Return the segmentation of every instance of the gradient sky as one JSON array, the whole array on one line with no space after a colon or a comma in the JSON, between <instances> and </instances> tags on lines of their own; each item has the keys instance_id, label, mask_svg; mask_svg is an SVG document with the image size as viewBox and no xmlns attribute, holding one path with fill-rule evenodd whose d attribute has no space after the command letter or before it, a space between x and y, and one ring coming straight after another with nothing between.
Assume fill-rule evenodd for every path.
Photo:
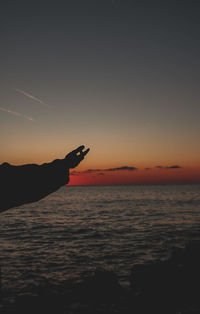
<instances>
[{"instance_id":1,"label":"gradient sky","mask_svg":"<svg viewBox=\"0 0 200 314\"><path fill-rule=\"evenodd\" d=\"M0 136L1 146L0 163L5 161L15 164L48 162L56 158L62 158L71 150L83 144L92 150L72 178L72 184L119 183L177 183L200 182L200 147L199 143L200 125L200 90L199 86L200 76L200 4L196 1L161 1L97 0L86 1L68 0L64 1L5 1L1 3L0 24L1 47L0 52ZM116 169L111 172L107 169L125 167L136 167L138 170ZM98 169L91 173L88 169ZM181 166L176 168L169 168L175 165Z\"/></svg>"}]
</instances>

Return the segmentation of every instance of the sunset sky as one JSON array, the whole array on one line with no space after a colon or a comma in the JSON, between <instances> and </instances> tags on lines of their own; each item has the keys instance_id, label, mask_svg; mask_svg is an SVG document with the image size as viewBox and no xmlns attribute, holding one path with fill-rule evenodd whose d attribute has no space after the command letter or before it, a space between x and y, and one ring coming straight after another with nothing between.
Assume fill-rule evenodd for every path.
<instances>
[{"instance_id":1,"label":"sunset sky","mask_svg":"<svg viewBox=\"0 0 200 314\"><path fill-rule=\"evenodd\" d=\"M110 0L22 1L5 1L1 3L0 33L1 39L0 60L0 140L1 144L0 163L7 162L17 165L28 163L38 163L49 162L57 158L62 158L70 151L83 144L91 149L87 157L78 168L74 170L70 184L158 183L200 183L200 58L200 4L196 1L158 1Z\"/></svg>"}]
</instances>

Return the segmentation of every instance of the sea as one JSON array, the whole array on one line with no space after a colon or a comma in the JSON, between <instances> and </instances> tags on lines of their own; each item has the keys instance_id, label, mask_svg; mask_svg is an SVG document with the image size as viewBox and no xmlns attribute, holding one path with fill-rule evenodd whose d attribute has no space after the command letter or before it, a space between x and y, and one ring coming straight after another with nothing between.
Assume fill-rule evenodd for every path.
<instances>
[{"instance_id":1,"label":"sea","mask_svg":"<svg viewBox=\"0 0 200 314\"><path fill-rule=\"evenodd\" d=\"M9 295L22 295L31 291L31 287L39 285L44 281L61 285L65 281L71 280L78 282L89 275L97 269L113 270L117 275L122 286L128 286L131 268L135 265L164 260L168 258L174 247L182 248L190 241L200 238L200 185L113 185L111 186L65 186L42 200L38 202L25 205L5 212L0 215L0 258L2 290Z\"/></svg>"}]
</instances>

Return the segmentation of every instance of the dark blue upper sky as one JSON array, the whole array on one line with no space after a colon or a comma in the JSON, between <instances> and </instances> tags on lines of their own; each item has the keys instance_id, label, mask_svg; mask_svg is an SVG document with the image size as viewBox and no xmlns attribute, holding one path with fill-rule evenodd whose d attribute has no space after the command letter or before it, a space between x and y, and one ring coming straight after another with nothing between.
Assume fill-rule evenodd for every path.
<instances>
[{"instance_id":1,"label":"dark blue upper sky","mask_svg":"<svg viewBox=\"0 0 200 314\"><path fill-rule=\"evenodd\" d=\"M200 28L199 3L195 1L159 1L99 0L83 1L2 1L0 10L1 60L0 108L6 109L0 111L0 128L4 152L1 159L20 161L28 149L34 160L43 160L55 147L58 154L65 152L64 142L70 147L85 141L89 145L94 144L98 155L90 158L98 159L103 149L102 159L119 151L119 161L123 160L125 149L128 157L124 157L124 163L134 158L139 161L147 152L151 162L161 159L178 160L182 158L182 162L196 161L200 156L200 152L197 146L200 128L199 123L200 108L199 104L200 96L199 82ZM41 100L50 106L45 106L20 92L19 89ZM34 119L34 124L24 117L13 114L4 110L16 112ZM120 145L122 151L116 146L116 142ZM152 151L148 150L151 143Z\"/></svg>"}]
</instances>

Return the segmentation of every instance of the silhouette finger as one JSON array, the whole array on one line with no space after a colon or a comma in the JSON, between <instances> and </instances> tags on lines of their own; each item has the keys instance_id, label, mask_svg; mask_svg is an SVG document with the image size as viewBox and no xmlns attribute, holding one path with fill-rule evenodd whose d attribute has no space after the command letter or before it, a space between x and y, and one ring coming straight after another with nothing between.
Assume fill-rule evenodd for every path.
<instances>
[{"instance_id":1,"label":"silhouette finger","mask_svg":"<svg viewBox=\"0 0 200 314\"><path fill-rule=\"evenodd\" d=\"M83 157L88 153L90 149L88 148L85 152L81 151L80 150L80 154L77 156L81 158L81 160L85 158Z\"/></svg>"},{"instance_id":2,"label":"silhouette finger","mask_svg":"<svg viewBox=\"0 0 200 314\"><path fill-rule=\"evenodd\" d=\"M84 157L90 150L90 148L89 148L84 152L82 152L82 153Z\"/></svg>"},{"instance_id":3,"label":"silhouette finger","mask_svg":"<svg viewBox=\"0 0 200 314\"><path fill-rule=\"evenodd\" d=\"M80 145L77 149L76 148L73 152L77 154L77 153L81 153L85 146L83 144L81 147Z\"/></svg>"}]
</instances>

